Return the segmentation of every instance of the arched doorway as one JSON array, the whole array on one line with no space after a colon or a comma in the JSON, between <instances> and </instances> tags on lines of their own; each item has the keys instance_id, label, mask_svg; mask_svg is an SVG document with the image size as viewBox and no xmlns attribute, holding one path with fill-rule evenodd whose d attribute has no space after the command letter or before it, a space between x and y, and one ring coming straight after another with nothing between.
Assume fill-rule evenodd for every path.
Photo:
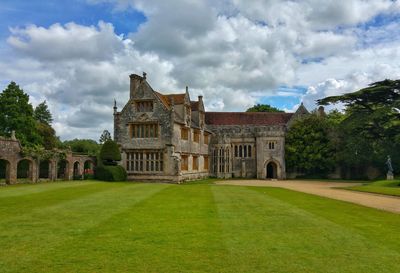
<instances>
[{"instance_id":1,"label":"arched doorway","mask_svg":"<svg viewBox=\"0 0 400 273\"><path fill-rule=\"evenodd\" d=\"M92 161L90 160L86 160L84 163L84 177L85 179L92 178L93 178L94 173L93 170L94 165Z\"/></svg>"},{"instance_id":2,"label":"arched doorway","mask_svg":"<svg viewBox=\"0 0 400 273\"><path fill-rule=\"evenodd\" d=\"M33 165L31 160L27 159L23 159L19 161L17 165L17 179L27 179L32 180L32 167Z\"/></svg>"},{"instance_id":3,"label":"arched doorway","mask_svg":"<svg viewBox=\"0 0 400 273\"><path fill-rule=\"evenodd\" d=\"M9 161L8 161L4 159L0 159L0 184L10 183L10 165Z\"/></svg>"},{"instance_id":4,"label":"arched doorway","mask_svg":"<svg viewBox=\"0 0 400 273\"><path fill-rule=\"evenodd\" d=\"M76 161L73 166L73 179L76 180L81 179L80 167L80 163L77 161Z\"/></svg>"},{"instance_id":5,"label":"arched doorway","mask_svg":"<svg viewBox=\"0 0 400 273\"><path fill-rule=\"evenodd\" d=\"M57 179L68 179L68 161L64 159L63 160L59 160L57 164Z\"/></svg>"},{"instance_id":6,"label":"arched doorway","mask_svg":"<svg viewBox=\"0 0 400 273\"><path fill-rule=\"evenodd\" d=\"M50 179L51 177L50 173L51 171L51 162L48 160L42 160L44 161L40 161L39 168L39 179Z\"/></svg>"},{"instance_id":7,"label":"arched doorway","mask_svg":"<svg viewBox=\"0 0 400 273\"><path fill-rule=\"evenodd\" d=\"M269 162L266 166L266 178L269 179L276 179L277 177L277 165L276 163L271 161L272 162Z\"/></svg>"}]
</instances>

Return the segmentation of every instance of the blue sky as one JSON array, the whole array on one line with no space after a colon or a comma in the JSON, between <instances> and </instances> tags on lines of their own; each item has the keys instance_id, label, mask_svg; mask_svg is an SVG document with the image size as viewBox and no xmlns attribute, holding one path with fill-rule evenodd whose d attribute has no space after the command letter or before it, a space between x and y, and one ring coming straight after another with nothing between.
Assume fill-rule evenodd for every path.
<instances>
[{"instance_id":1,"label":"blue sky","mask_svg":"<svg viewBox=\"0 0 400 273\"><path fill-rule=\"evenodd\" d=\"M47 27L55 23L66 24L64 23L73 22L87 26L92 25L96 25L100 20L113 23L115 30L117 34L125 34L136 31L138 26L147 20L144 14L132 8L119 11L110 3L91 4L83 0L70 0L66 1L56 0L34 0L26 1L2 0L0 4L0 14L1 38L9 36L9 27L22 27L26 25L31 24Z\"/></svg>"},{"instance_id":2,"label":"blue sky","mask_svg":"<svg viewBox=\"0 0 400 273\"><path fill-rule=\"evenodd\" d=\"M112 130L111 104L116 97L119 107L123 106L128 97L129 83L128 74L147 72L149 82L157 91L181 93L188 84L192 99L203 94L207 110L215 111L242 111L257 103L266 103L288 111L295 111L301 101L310 109L315 108L315 99L357 90L372 82L385 78L400 78L400 5L398 1L382 0L326 0L323 5L317 0L281 1L209 0L200 1L180 0L159 1L155 0L124 0L18 1L2 0L0 4L0 88L4 89L11 80L16 81L29 95L34 105L46 99L54 116L54 126L62 139L77 137L88 137L97 139L103 129Z\"/></svg>"}]
</instances>

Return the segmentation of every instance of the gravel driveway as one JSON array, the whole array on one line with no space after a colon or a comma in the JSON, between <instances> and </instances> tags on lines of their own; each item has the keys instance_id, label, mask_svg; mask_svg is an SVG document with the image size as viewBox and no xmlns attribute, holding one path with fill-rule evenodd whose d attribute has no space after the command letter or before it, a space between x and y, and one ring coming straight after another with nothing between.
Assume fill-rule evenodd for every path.
<instances>
[{"instance_id":1,"label":"gravel driveway","mask_svg":"<svg viewBox=\"0 0 400 273\"><path fill-rule=\"evenodd\" d=\"M360 183L344 183L330 182L304 181L297 180L293 181L288 180L284 181L253 180L252 180L228 180L224 181L218 181L217 184L224 185L255 186L279 187L296 191L317 195L330 198L354 203L369 207L388 211L400 214L400 197L395 197L369 193L351 191L342 189L336 189L336 187L340 187L360 185Z\"/></svg>"}]
</instances>

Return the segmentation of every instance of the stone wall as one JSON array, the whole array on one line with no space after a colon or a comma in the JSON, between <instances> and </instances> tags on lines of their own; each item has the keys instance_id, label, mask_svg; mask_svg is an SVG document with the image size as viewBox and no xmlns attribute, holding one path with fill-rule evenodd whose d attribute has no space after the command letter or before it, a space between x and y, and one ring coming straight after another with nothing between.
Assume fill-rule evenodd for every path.
<instances>
[{"instance_id":1,"label":"stone wall","mask_svg":"<svg viewBox=\"0 0 400 273\"><path fill-rule=\"evenodd\" d=\"M282 125L267 126L251 125L242 126L234 125L222 125L217 126L207 126L214 133L210 145L210 153L222 146L229 149L230 158L224 159L230 163L229 174L214 171L211 175L218 177L240 177L265 179L267 176L267 167L268 163L273 162L276 166L276 178L283 179L286 177L286 172L284 155L285 135L286 127ZM251 157L245 158L237 157L235 153L235 145L249 145L252 149ZM268 145L270 142L274 142L274 148L270 149Z\"/></svg>"},{"instance_id":2,"label":"stone wall","mask_svg":"<svg viewBox=\"0 0 400 273\"><path fill-rule=\"evenodd\" d=\"M79 155L68 152L65 159L59 159L55 158L47 160L42 160L35 158L22 156L21 151L22 149L19 141L14 138L8 138L0 137L0 160L6 163L5 174L5 183L10 184L19 183L18 174L18 166L24 160L28 165L28 167L26 176L28 181L34 183L43 180L49 180L53 181L58 179L69 180L83 176L85 170L84 169L85 162L90 162L90 170L92 171L95 164L95 158L84 155ZM48 173L46 174L47 178L40 177L40 164L46 164L46 170L48 167ZM63 171L59 167L63 161L65 163L65 167ZM62 171L64 175L60 176ZM26 179L22 180L26 182Z\"/></svg>"}]
</instances>

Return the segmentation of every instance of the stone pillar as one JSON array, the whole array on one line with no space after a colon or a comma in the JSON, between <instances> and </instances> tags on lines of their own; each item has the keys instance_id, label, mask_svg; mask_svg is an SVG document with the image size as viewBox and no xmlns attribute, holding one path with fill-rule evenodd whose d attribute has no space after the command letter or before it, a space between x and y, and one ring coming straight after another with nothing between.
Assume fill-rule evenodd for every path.
<instances>
[{"instance_id":1,"label":"stone pillar","mask_svg":"<svg viewBox=\"0 0 400 273\"><path fill-rule=\"evenodd\" d=\"M8 178L9 176L8 182L9 184L13 184L17 183L17 161L15 160L11 160L13 161L10 161L6 168L6 177L8 173ZM6 180L7 182L7 177Z\"/></svg>"},{"instance_id":2,"label":"stone pillar","mask_svg":"<svg viewBox=\"0 0 400 273\"><path fill-rule=\"evenodd\" d=\"M37 165L37 161L33 160L32 160L30 164L31 165L30 168L30 177L32 182L35 183L38 181L38 173L37 175L38 169L39 169Z\"/></svg>"},{"instance_id":3,"label":"stone pillar","mask_svg":"<svg viewBox=\"0 0 400 273\"><path fill-rule=\"evenodd\" d=\"M84 161L80 160L82 161L79 161L79 173L80 179L83 179L84 167Z\"/></svg>"},{"instance_id":4,"label":"stone pillar","mask_svg":"<svg viewBox=\"0 0 400 273\"><path fill-rule=\"evenodd\" d=\"M67 180L72 180L73 178L73 161L67 160L67 162L65 174L66 177L64 178Z\"/></svg>"},{"instance_id":5,"label":"stone pillar","mask_svg":"<svg viewBox=\"0 0 400 273\"><path fill-rule=\"evenodd\" d=\"M57 178L57 162L56 160L52 160L48 162L50 162L50 173L49 177L51 181L55 181Z\"/></svg>"}]
</instances>

